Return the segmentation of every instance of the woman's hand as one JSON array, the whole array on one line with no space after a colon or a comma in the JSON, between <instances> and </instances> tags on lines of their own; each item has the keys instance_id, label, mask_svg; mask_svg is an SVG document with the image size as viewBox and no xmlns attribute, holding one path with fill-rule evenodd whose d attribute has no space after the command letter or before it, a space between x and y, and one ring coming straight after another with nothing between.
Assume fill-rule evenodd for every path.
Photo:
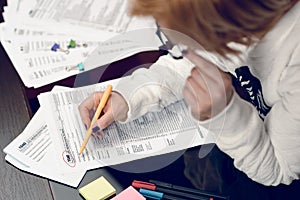
<instances>
[{"instance_id":1,"label":"woman's hand","mask_svg":"<svg viewBox=\"0 0 300 200\"><path fill-rule=\"evenodd\" d=\"M215 116L221 112L227 105L230 101L232 97L233 93L233 89L230 75L220 70L217 66L191 51L188 51L184 56L191 61L196 66L191 70L191 75L187 79L183 91L183 96L186 101L189 105L191 109L192 114L196 119L201 121L209 119Z\"/></svg>"},{"instance_id":2,"label":"woman's hand","mask_svg":"<svg viewBox=\"0 0 300 200\"><path fill-rule=\"evenodd\" d=\"M95 136L99 136L101 131L102 130L109 126L109 125L115 121L125 121L127 117L128 107L128 106L125 100L119 93L113 92L112 92L103 110L103 114L96 122L92 127L93 133ZM82 120L86 127L87 128L89 128L91 124L91 120L102 97L104 92L95 92L83 101L79 106L79 110L81 117Z\"/></svg>"}]
</instances>

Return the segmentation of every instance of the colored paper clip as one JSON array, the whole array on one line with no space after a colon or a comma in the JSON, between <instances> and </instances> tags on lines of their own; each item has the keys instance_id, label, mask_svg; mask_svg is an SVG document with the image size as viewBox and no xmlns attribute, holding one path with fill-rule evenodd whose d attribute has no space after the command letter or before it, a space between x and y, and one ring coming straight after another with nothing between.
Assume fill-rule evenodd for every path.
<instances>
[{"instance_id":1,"label":"colored paper clip","mask_svg":"<svg viewBox=\"0 0 300 200\"><path fill-rule=\"evenodd\" d=\"M76 41L71 39L69 43L68 48L82 47L80 46L85 47L89 46L85 43L81 43L83 44L80 43L77 43Z\"/></svg>"},{"instance_id":2,"label":"colored paper clip","mask_svg":"<svg viewBox=\"0 0 300 200\"><path fill-rule=\"evenodd\" d=\"M55 43L51 48L51 50L55 52L59 51L63 52L67 54L69 54L69 50L62 49L59 44Z\"/></svg>"},{"instance_id":3,"label":"colored paper clip","mask_svg":"<svg viewBox=\"0 0 300 200\"><path fill-rule=\"evenodd\" d=\"M146 182L135 180L134 180L131 185L136 188L142 188L151 190L155 190L156 189L156 185L152 183Z\"/></svg>"},{"instance_id":4,"label":"colored paper clip","mask_svg":"<svg viewBox=\"0 0 300 200\"><path fill-rule=\"evenodd\" d=\"M84 71L84 66L82 62L77 65L75 66L70 66L66 67L66 69L67 71L76 70L78 69L80 71Z\"/></svg>"},{"instance_id":5,"label":"colored paper clip","mask_svg":"<svg viewBox=\"0 0 300 200\"><path fill-rule=\"evenodd\" d=\"M164 194L163 193L154 191L141 188L140 187L139 191L144 197L157 200L161 200L162 199Z\"/></svg>"}]
</instances>

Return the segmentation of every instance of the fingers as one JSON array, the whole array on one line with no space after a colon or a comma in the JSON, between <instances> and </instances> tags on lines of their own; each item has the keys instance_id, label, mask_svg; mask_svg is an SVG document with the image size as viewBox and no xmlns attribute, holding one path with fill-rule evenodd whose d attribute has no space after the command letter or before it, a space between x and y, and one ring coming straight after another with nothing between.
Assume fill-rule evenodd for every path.
<instances>
[{"instance_id":1,"label":"fingers","mask_svg":"<svg viewBox=\"0 0 300 200\"><path fill-rule=\"evenodd\" d=\"M104 113L104 115L103 115L97 120L93 126L94 127L92 128L97 127L101 130L105 129L106 128L111 124L115 121L114 120L113 116L111 112L106 112L108 113Z\"/></svg>"},{"instance_id":2,"label":"fingers","mask_svg":"<svg viewBox=\"0 0 300 200\"><path fill-rule=\"evenodd\" d=\"M91 119L93 116L94 112L98 105L103 95L103 92L95 92L83 101L78 107L80 115L84 124L85 124L86 128L89 128L91 125ZM104 130L102 129L104 129L112 123L113 123L114 119L112 112L112 102L111 97L113 96L115 97L114 93L109 99L107 103L102 111L104 114L97 120L95 124L92 125L92 128L98 127L98 129ZM94 132L98 132L97 128L93 131ZM115 104L115 107L118 107L119 104Z\"/></svg>"},{"instance_id":3,"label":"fingers","mask_svg":"<svg viewBox=\"0 0 300 200\"><path fill-rule=\"evenodd\" d=\"M110 124L114 122L114 120L113 116L111 112L106 112L108 113L104 113L104 115L99 118L101 119L98 119L95 123L92 128L92 132L94 133L92 133L95 137L99 137L97 138L102 139L103 137L103 130L109 126Z\"/></svg>"},{"instance_id":4,"label":"fingers","mask_svg":"<svg viewBox=\"0 0 300 200\"><path fill-rule=\"evenodd\" d=\"M81 118L86 127L86 128L90 127L91 123L91 114L95 113L93 112L99 103L100 100L103 94L102 92L95 92L83 101L78 107Z\"/></svg>"},{"instance_id":5,"label":"fingers","mask_svg":"<svg viewBox=\"0 0 300 200\"><path fill-rule=\"evenodd\" d=\"M195 66L191 71L191 75L187 78L183 92L183 96L186 101L189 105L193 116L200 121L208 119L216 115L222 111L230 100L232 96L233 91L231 85L231 79L229 75L222 71L214 64L206 60L192 51L188 51L185 55Z\"/></svg>"},{"instance_id":6,"label":"fingers","mask_svg":"<svg viewBox=\"0 0 300 200\"><path fill-rule=\"evenodd\" d=\"M93 99L90 97L89 97L83 101L79 106L78 109L82 120L85 125L86 129L87 128L89 127L91 122L90 117L90 111L92 107L93 109Z\"/></svg>"},{"instance_id":7,"label":"fingers","mask_svg":"<svg viewBox=\"0 0 300 200\"><path fill-rule=\"evenodd\" d=\"M185 99L189 105L195 105L199 99L199 96L201 96L202 90L203 90L201 85L191 76L187 79L183 92L183 95Z\"/></svg>"},{"instance_id":8,"label":"fingers","mask_svg":"<svg viewBox=\"0 0 300 200\"><path fill-rule=\"evenodd\" d=\"M112 93L109 98L108 101L102 111L103 113L100 117L95 123L96 124L91 124L91 120L93 116L94 112L91 111L95 111L103 95L103 92L96 92L91 95L82 102L78 107L81 118L87 129L91 126L92 126L93 136L102 139L103 135L102 129L103 130L106 128L116 120L126 121L127 117L128 107L127 103L123 97L119 94L112 92Z\"/></svg>"},{"instance_id":9,"label":"fingers","mask_svg":"<svg viewBox=\"0 0 300 200\"><path fill-rule=\"evenodd\" d=\"M103 139L103 132L100 128L100 127L96 125L96 126L92 128L92 132L93 130L92 134L93 136L99 139Z\"/></svg>"},{"instance_id":10,"label":"fingers","mask_svg":"<svg viewBox=\"0 0 300 200\"><path fill-rule=\"evenodd\" d=\"M205 84L204 85L202 85L198 83L202 81L197 80L197 77L193 77L192 74L187 80L185 86L183 90L183 96L185 100L190 106L192 114L194 118L199 120L203 120L208 118L210 114L209 110L211 102L210 96L207 92Z\"/></svg>"}]
</instances>

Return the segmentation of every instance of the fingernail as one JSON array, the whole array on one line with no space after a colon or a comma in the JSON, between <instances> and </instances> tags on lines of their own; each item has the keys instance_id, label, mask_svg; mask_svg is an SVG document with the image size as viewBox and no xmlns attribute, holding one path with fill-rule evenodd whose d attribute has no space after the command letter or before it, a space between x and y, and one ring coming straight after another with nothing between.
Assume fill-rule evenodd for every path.
<instances>
[{"instance_id":1,"label":"fingernail","mask_svg":"<svg viewBox=\"0 0 300 200\"><path fill-rule=\"evenodd\" d=\"M181 51L183 55L187 55L188 53L188 49L185 49Z\"/></svg>"},{"instance_id":2,"label":"fingernail","mask_svg":"<svg viewBox=\"0 0 300 200\"><path fill-rule=\"evenodd\" d=\"M96 126L92 128L93 133L96 133L101 129L97 126Z\"/></svg>"}]
</instances>

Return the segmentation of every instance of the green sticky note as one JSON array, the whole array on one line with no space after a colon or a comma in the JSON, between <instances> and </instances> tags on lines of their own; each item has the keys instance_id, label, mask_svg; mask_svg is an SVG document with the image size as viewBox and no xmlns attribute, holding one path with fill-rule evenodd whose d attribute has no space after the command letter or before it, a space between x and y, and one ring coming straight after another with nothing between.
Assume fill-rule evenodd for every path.
<instances>
[{"instance_id":1,"label":"green sticky note","mask_svg":"<svg viewBox=\"0 0 300 200\"><path fill-rule=\"evenodd\" d=\"M101 177L84 186L79 189L79 193L87 200L103 200L115 194L116 193L116 189L102 176Z\"/></svg>"}]
</instances>

